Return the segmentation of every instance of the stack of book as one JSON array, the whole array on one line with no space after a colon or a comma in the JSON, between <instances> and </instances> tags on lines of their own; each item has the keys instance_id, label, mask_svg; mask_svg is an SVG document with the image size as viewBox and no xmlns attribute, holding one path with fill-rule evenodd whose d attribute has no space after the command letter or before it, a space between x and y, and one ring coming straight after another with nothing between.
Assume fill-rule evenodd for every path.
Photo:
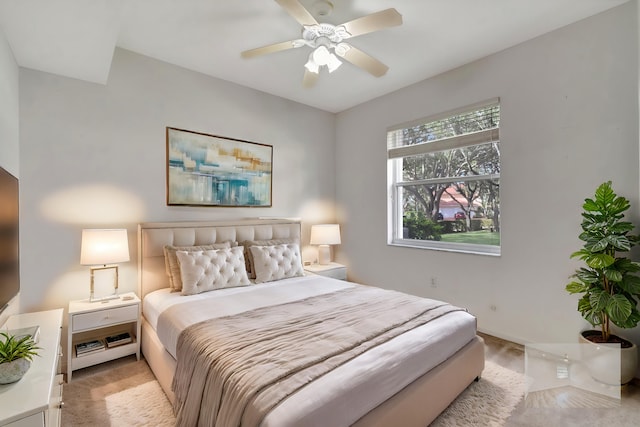
<instances>
[{"instance_id":1,"label":"stack of book","mask_svg":"<svg viewBox=\"0 0 640 427\"><path fill-rule=\"evenodd\" d=\"M132 338L130 334L127 332L125 332L120 334L107 337L105 339L107 347L111 348L117 346L125 344L132 342Z\"/></svg>"},{"instance_id":2,"label":"stack of book","mask_svg":"<svg viewBox=\"0 0 640 427\"><path fill-rule=\"evenodd\" d=\"M105 350L105 343L101 340L98 339L90 341L76 344L75 346L76 352L76 357L80 357L98 352Z\"/></svg>"}]
</instances>

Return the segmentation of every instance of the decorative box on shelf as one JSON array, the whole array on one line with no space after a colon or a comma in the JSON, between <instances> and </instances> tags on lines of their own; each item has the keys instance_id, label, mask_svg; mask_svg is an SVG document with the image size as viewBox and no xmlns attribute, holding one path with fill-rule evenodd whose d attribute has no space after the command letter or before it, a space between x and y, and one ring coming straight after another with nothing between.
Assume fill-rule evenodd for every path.
<instances>
[{"instance_id":1,"label":"decorative box on shelf","mask_svg":"<svg viewBox=\"0 0 640 427\"><path fill-rule=\"evenodd\" d=\"M141 327L140 312L140 299L133 293L122 294L119 298L98 302L91 302L87 300L71 301L69 307L67 366L67 381L71 383L73 371L133 354L140 359L140 343L139 339Z\"/></svg>"},{"instance_id":2,"label":"decorative box on shelf","mask_svg":"<svg viewBox=\"0 0 640 427\"><path fill-rule=\"evenodd\" d=\"M342 280L347 280L347 268L343 265L335 262L331 262L328 264L312 264L304 266L305 271L308 273L320 275L337 279Z\"/></svg>"}]
</instances>

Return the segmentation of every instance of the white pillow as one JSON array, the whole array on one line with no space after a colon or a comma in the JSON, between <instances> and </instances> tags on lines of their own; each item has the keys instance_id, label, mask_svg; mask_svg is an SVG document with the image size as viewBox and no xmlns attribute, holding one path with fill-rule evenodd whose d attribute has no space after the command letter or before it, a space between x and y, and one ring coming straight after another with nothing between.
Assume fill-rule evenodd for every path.
<instances>
[{"instance_id":1,"label":"white pillow","mask_svg":"<svg viewBox=\"0 0 640 427\"><path fill-rule=\"evenodd\" d=\"M278 280L291 277L303 276L304 272L302 264L299 245L296 243L282 244L266 246L250 246L253 258L256 276L255 283L260 283Z\"/></svg>"},{"instance_id":2,"label":"white pillow","mask_svg":"<svg viewBox=\"0 0 640 427\"><path fill-rule=\"evenodd\" d=\"M179 262L182 284L182 295L191 295L217 289L250 285L246 270L242 247L232 247L234 248L202 251L175 251Z\"/></svg>"},{"instance_id":3,"label":"white pillow","mask_svg":"<svg viewBox=\"0 0 640 427\"><path fill-rule=\"evenodd\" d=\"M164 245L164 251L166 272L169 279L170 287L173 291L182 291L182 283L180 275L180 271L179 262L176 255L176 251L186 251L186 252L222 249L228 248L232 246L236 246L227 241L226 242L195 246L182 246Z\"/></svg>"},{"instance_id":4,"label":"white pillow","mask_svg":"<svg viewBox=\"0 0 640 427\"><path fill-rule=\"evenodd\" d=\"M254 263L252 254L250 250L250 246L269 246L282 244L299 243L299 239L293 238L283 238L281 239L260 240L256 241L248 240L241 243L245 249L245 253L244 253L247 272L250 279L255 279L256 277L255 270L253 266Z\"/></svg>"}]
</instances>

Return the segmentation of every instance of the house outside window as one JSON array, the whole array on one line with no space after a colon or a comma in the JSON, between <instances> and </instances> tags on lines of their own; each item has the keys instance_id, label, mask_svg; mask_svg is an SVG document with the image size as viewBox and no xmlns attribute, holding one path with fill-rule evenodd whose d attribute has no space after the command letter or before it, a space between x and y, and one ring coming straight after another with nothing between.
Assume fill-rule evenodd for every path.
<instances>
[{"instance_id":1,"label":"house outside window","mask_svg":"<svg viewBox=\"0 0 640 427\"><path fill-rule=\"evenodd\" d=\"M499 134L500 108L499 99L493 99L481 103L391 128L387 131L389 211L388 244L396 245L496 255L500 255L500 139Z\"/></svg>"}]
</instances>

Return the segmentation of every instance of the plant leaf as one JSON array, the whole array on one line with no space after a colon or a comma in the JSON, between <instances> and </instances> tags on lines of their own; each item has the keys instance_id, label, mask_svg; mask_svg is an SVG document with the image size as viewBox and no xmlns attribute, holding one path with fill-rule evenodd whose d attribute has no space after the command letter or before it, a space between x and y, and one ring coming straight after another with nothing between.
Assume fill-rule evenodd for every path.
<instances>
[{"instance_id":1,"label":"plant leaf","mask_svg":"<svg viewBox=\"0 0 640 427\"><path fill-rule=\"evenodd\" d=\"M582 206L584 210L589 212L598 211L599 207L597 203L593 200L589 198L587 198Z\"/></svg>"},{"instance_id":2,"label":"plant leaf","mask_svg":"<svg viewBox=\"0 0 640 427\"><path fill-rule=\"evenodd\" d=\"M597 283L601 280L597 272L583 268L579 268L573 276L577 278L584 283L590 284Z\"/></svg>"},{"instance_id":3,"label":"plant leaf","mask_svg":"<svg viewBox=\"0 0 640 427\"><path fill-rule=\"evenodd\" d=\"M619 327L624 328L633 328L637 326L640 322L640 313L637 309L633 308L631 314L628 318L621 322L614 322L615 325Z\"/></svg>"},{"instance_id":4,"label":"plant leaf","mask_svg":"<svg viewBox=\"0 0 640 427\"><path fill-rule=\"evenodd\" d=\"M582 249L580 250L575 252L571 254L570 258L579 258L582 260L584 260L592 254L588 251L584 249Z\"/></svg>"},{"instance_id":5,"label":"plant leaf","mask_svg":"<svg viewBox=\"0 0 640 427\"><path fill-rule=\"evenodd\" d=\"M596 189L595 196L595 201L599 206L605 207L613 202L616 196L611 187L611 180L602 184Z\"/></svg>"},{"instance_id":6,"label":"plant leaf","mask_svg":"<svg viewBox=\"0 0 640 427\"><path fill-rule=\"evenodd\" d=\"M600 252L607 248L607 247L610 243L608 238L606 237L601 239L599 238L592 238L588 239L585 245L585 249L586 249L592 252Z\"/></svg>"},{"instance_id":7,"label":"plant leaf","mask_svg":"<svg viewBox=\"0 0 640 427\"><path fill-rule=\"evenodd\" d=\"M611 296L608 299L606 307L606 311L610 318L614 323L624 323L631 314L632 310L632 305L630 301L622 294L618 294Z\"/></svg>"},{"instance_id":8,"label":"plant leaf","mask_svg":"<svg viewBox=\"0 0 640 427\"><path fill-rule=\"evenodd\" d=\"M629 209L630 205L629 201L625 198L621 196L619 196L610 204L609 208L609 212L613 215L619 214Z\"/></svg>"},{"instance_id":9,"label":"plant leaf","mask_svg":"<svg viewBox=\"0 0 640 427\"><path fill-rule=\"evenodd\" d=\"M630 294L636 295L640 297L640 277L634 275L627 274L623 278L618 284L620 288Z\"/></svg>"},{"instance_id":10,"label":"plant leaf","mask_svg":"<svg viewBox=\"0 0 640 427\"><path fill-rule=\"evenodd\" d=\"M595 253L597 254L592 254L585 259L588 266L595 269L602 269L610 266L615 262L615 258L612 256L605 253Z\"/></svg>"},{"instance_id":11,"label":"plant leaf","mask_svg":"<svg viewBox=\"0 0 640 427\"><path fill-rule=\"evenodd\" d=\"M603 311L608 307L611 296L606 292L599 289L592 290L589 298L589 302L594 312L598 312Z\"/></svg>"},{"instance_id":12,"label":"plant leaf","mask_svg":"<svg viewBox=\"0 0 640 427\"><path fill-rule=\"evenodd\" d=\"M626 236L622 235L623 236L617 235L611 235L603 239L609 244L613 246L619 251L629 251L631 248L631 244Z\"/></svg>"},{"instance_id":13,"label":"plant leaf","mask_svg":"<svg viewBox=\"0 0 640 427\"><path fill-rule=\"evenodd\" d=\"M589 289L581 283L577 282L572 282L568 284L567 284L565 289L571 294L580 293L586 292Z\"/></svg>"},{"instance_id":14,"label":"plant leaf","mask_svg":"<svg viewBox=\"0 0 640 427\"><path fill-rule=\"evenodd\" d=\"M617 282L615 283L622 281L623 277L623 273L616 269L608 268L607 268L603 270L605 276L608 280L612 282Z\"/></svg>"},{"instance_id":15,"label":"plant leaf","mask_svg":"<svg viewBox=\"0 0 640 427\"><path fill-rule=\"evenodd\" d=\"M601 324L601 317L599 312L594 312L591 305L589 301L589 294L585 294L578 302L578 310L587 321L594 327Z\"/></svg>"}]
</instances>

